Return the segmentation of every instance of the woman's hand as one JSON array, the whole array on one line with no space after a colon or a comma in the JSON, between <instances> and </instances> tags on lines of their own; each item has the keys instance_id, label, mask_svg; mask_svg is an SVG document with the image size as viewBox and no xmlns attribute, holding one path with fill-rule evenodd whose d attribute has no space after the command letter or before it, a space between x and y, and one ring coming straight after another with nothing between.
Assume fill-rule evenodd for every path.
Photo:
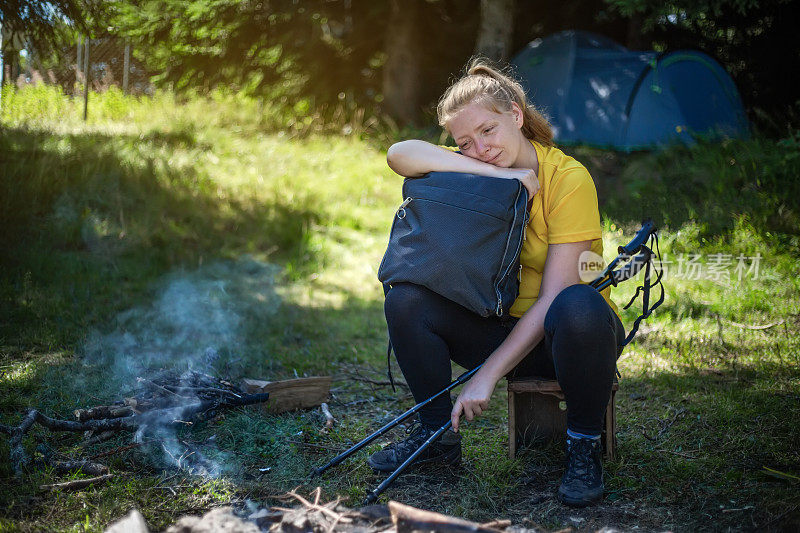
<instances>
[{"instance_id":1,"label":"woman's hand","mask_svg":"<svg viewBox=\"0 0 800 533\"><path fill-rule=\"evenodd\" d=\"M528 200L532 199L535 194L539 191L540 186L536 172L532 169L516 168L503 168L499 171L507 177L517 179L521 182L528 192Z\"/></svg>"},{"instance_id":2,"label":"woman's hand","mask_svg":"<svg viewBox=\"0 0 800 533\"><path fill-rule=\"evenodd\" d=\"M458 397L451 413L451 418L453 430L457 432L459 428L459 420L462 412L468 421L472 421L476 417L482 414L487 409L490 398L494 390L497 381L489 376L483 375L479 371L471 380L467 382Z\"/></svg>"}]
</instances>

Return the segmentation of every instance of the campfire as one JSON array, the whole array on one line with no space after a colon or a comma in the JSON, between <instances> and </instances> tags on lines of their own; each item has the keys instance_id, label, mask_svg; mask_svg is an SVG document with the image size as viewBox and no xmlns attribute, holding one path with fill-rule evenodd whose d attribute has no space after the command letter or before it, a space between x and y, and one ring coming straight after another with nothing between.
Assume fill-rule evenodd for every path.
<instances>
[{"instance_id":1,"label":"campfire","mask_svg":"<svg viewBox=\"0 0 800 533\"><path fill-rule=\"evenodd\" d=\"M135 395L104 405L74 410L75 420L61 420L50 417L32 408L17 426L0 425L0 430L10 436L9 442L11 463L17 476L27 469L48 466L60 473L78 470L97 477L44 486L43 488L75 489L106 481L112 477L107 467L95 460L126 450L140 446L148 435L161 436L165 429L191 425L214 418L222 410L266 402L270 397L270 392L247 393L232 383L197 371L188 371L181 374L170 371L163 371L149 378L137 377L138 390ZM133 443L83 459L67 459L51 454L43 454L39 457L30 457L23 446L23 439L36 423L54 432L80 432L84 434L83 449L107 440L122 432L133 433ZM164 451L172 457L178 468L191 464L203 474L203 456L197 449L177 456L165 446Z\"/></svg>"}]
</instances>

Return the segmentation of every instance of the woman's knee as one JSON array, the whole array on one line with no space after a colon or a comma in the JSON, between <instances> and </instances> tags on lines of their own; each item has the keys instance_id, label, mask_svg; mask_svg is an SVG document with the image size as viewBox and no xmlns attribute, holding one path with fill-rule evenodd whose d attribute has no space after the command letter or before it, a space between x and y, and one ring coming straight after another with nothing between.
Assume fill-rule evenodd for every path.
<instances>
[{"instance_id":1,"label":"woman's knee","mask_svg":"<svg viewBox=\"0 0 800 533\"><path fill-rule=\"evenodd\" d=\"M556 296L549 308L545 318L545 326L547 330L553 331L555 327L564 328L571 334L579 335L595 331L604 324L612 325L609 319L612 311L600 293L590 286L583 284L576 284L565 288Z\"/></svg>"},{"instance_id":2,"label":"woman's knee","mask_svg":"<svg viewBox=\"0 0 800 533\"><path fill-rule=\"evenodd\" d=\"M384 304L384 309L387 321L390 325L393 323L399 323L407 326L413 321L422 317L432 302L432 292L428 289L420 285L409 283L399 283L392 286L386 296Z\"/></svg>"}]
</instances>

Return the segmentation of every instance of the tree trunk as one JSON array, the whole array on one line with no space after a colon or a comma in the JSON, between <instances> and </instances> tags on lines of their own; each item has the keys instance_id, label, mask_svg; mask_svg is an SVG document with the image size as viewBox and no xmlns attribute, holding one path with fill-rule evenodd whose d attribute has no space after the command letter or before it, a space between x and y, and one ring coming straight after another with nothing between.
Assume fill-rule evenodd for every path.
<instances>
[{"instance_id":1,"label":"tree trunk","mask_svg":"<svg viewBox=\"0 0 800 533\"><path fill-rule=\"evenodd\" d=\"M644 20L642 14L637 12L633 14L629 20L628 25L626 44L627 47L632 50L641 50L645 48L645 41L642 32L642 27Z\"/></svg>"},{"instance_id":2,"label":"tree trunk","mask_svg":"<svg viewBox=\"0 0 800 533\"><path fill-rule=\"evenodd\" d=\"M421 75L421 59L424 53L423 48L424 41L418 30L420 24L419 17L423 11L422 0L392 0L390 19L386 36L386 45L387 59L383 69L382 84L385 110L401 124L413 124L418 120L422 103L420 87Z\"/></svg>"},{"instance_id":3,"label":"tree trunk","mask_svg":"<svg viewBox=\"0 0 800 533\"><path fill-rule=\"evenodd\" d=\"M481 19L475 53L496 61L504 61L508 59L513 35L513 24L514 0L481 0L480 7Z\"/></svg>"}]
</instances>

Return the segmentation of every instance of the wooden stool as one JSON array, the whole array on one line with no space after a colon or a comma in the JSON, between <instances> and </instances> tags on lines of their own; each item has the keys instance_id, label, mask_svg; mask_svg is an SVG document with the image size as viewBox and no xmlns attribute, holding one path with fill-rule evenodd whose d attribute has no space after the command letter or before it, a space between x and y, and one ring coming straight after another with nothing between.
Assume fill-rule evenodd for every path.
<instances>
[{"instance_id":1,"label":"wooden stool","mask_svg":"<svg viewBox=\"0 0 800 533\"><path fill-rule=\"evenodd\" d=\"M518 444L525 445L538 441L561 440L565 438L567 427L567 410L563 394L557 381L532 378L508 381L508 404L509 456L512 460L515 456ZM605 453L605 459L615 459L616 439L615 395L619 387L618 382L614 381L610 399L605 412L605 423L601 438Z\"/></svg>"}]
</instances>

